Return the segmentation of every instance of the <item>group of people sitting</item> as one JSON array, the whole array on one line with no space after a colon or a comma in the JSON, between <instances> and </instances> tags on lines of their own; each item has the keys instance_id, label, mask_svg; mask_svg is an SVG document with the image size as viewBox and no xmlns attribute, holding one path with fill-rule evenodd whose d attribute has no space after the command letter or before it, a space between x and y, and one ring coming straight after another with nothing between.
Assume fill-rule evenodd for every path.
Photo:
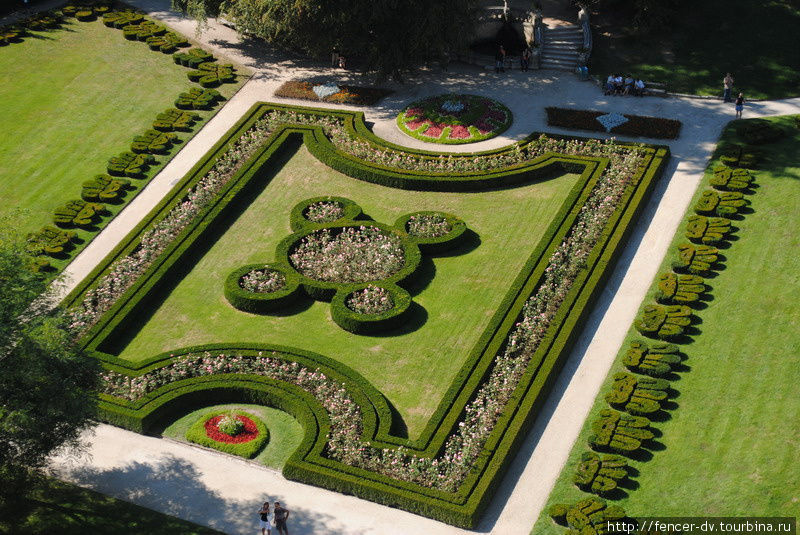
<instances>
[{"instance_id":1,"label":"group of people sitting","mask_svg":"<svg viewBox=\"0 0 800 535\"><path fill-rule=\"evenodd\" d=\"M640 79L634 79L631 75L627 75L624 79L622 76L612 74L608 76L605 86L605 95L627 95L642 96L645 94L646 88L645 83Z\"/></svg>"}]
</instances>

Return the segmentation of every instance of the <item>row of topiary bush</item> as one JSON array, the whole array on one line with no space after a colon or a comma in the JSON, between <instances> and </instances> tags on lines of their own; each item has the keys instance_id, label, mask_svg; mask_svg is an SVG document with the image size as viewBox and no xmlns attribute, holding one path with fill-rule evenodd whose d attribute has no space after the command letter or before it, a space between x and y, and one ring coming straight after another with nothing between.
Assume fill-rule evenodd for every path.
<instances>
[{"instance_id":1,"label":"row of topiary bush","mask_svg":"<svg viewBox=\"0 0 800 535\"><path fill-rule=\"evenodd\" d=\"M287 477L392 505L458 525L474 525L544 399L549 385L580 325L628 231L630 223L669 155L666 150L646 149L645 160L611 220L599 246L593 252L567 300L560 309L541 352L518 387L525 395L512 398L474 467L456 492L447 492L409 483L337 462L323 455L329 425L325 411L303 394L288 386L261 381L275 405L293 414L305 413L306 440L283 471ZM419 439L409 441L393 434L393 413L386 402L357 394L359 389L382 398L368 382L354 390L351 382L345 387L359 405L364 418L363 437L377 448L395 448L401 444L412 454L434 458L457 427L461 414L475 392L481 387L500 347L538 281L537 267L548 260L547 252L562 242L605 165L603 159L569 156L562 159L582 168L582 176L521 272L434 415ZM320 143L321 126L291 125L277 129L216 194L221 201L208 204L164 251L85 335L86 346L116 370L137 375L162 365L173 357L164 355L136 365L102 352L125 325L125 317L145 310L153 294L171 285L183 256L201 248L215 218L253 194L249 184L262 183L271 161L297 146L301 134L310 148ZM212 167L220 156L272 106L261 105L255 108L185 177L173 191L72 295L73 304L105 271L113 261L136 250L139 238L152 223L160 221ZM168 385L135 403L126 403L117 398L103 397L103 419L140 431L163 410L186 408L193 394L180 388L189 383ZM249 392L242 378L221 376L191 379L192 389L200 395L223 389L227 392ZM336 362L333 370L317 364L308 364L341 383L342 366ZM561 165L553 155L543 158L551 165ZM506 173L526 174L525 165ZM346 112L334 113L360 119L363 115ZM542 166L538 159L526 165Z\"/></svg>"},{"instance_id":2,"label":"row of topiary bush","mask_svg":"<svg viewBox=\"0 0 800 535\"><path fill-rule=\"evenodd\" d=\"M718 266L719 251L716 247L731 233L730 218L738 217L748 204L743 195L753 193L753 175L745 166L716 165L708 174L709 189L702 191L692 209L697 215L688 215L685 233L690 242L678 245L672 271L660 274L657 279L654 298L658 303L645 305L634 326L642 335L666 341L632 341L622 357L622 365L629 371L614 373L609 391L603 397L611 409L602 409L591 423L592 434L587 439L592 450L581 455L572 482L583 491L611 499L618 497L617 488L629 476L626 457L635 457L655 436L651 428L651 418L665 409L671 392L670 379L674 379L684 357L677 346L665 340L684 342L685 329L692 324L693 307L702 300L709 287L703 281ZM589 535L602 535L605 521L625 518L625 512L617 506L610 506L602 499L590 497L571 505L555 504L547 511L555 522ZM733 161L724 159L731 152L724 147L719 153L727 164ZM748 150L738 148L739 156ZM749 158L747 164L752 168L753 158ZM736 125L740 135L743 127Z\"/></svg>"}]
</instances>

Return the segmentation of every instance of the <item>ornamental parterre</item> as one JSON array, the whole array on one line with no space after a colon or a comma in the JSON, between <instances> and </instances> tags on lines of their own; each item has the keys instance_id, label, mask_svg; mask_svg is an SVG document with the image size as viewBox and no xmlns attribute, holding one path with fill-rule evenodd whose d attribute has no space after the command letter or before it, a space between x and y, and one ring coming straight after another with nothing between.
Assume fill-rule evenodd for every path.
<instances>
[{"instance_id":1,"label":"ornamental parterre","mask_svg":"<svg viewBox=\"0 0 800 535\"><path fill-rule=\"evenodd\" d=\"M412 103L398 115L397 122L399 128L408 135L423 141L445 144L459 144L477 142L495 137L507 129L512 121L512 114L506 106L494 100L481 96L461 94L436 96Z\"/></svg>"}]
</instances>

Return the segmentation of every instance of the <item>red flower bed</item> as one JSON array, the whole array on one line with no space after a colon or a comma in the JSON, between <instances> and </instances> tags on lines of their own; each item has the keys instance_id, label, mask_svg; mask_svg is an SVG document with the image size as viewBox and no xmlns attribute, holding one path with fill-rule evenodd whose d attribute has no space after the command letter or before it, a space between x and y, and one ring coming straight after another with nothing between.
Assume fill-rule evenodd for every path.
<instances>
[{"instance_id":1,"label":"red flower bed","mask_svg":"<svg viewBox=\"0 0 800 535\"><path fill-rule=\"evenodd\" d=\"M207 436L216 441L231 444L236 444L249 442L258 437L258 430L256 424L249 418L239 415L234 416L245 425L241 433L234 436L223 433L218 428L218 422L226 415L219 415L207 420L204 425Z\"/></svg>"}]
</instances>

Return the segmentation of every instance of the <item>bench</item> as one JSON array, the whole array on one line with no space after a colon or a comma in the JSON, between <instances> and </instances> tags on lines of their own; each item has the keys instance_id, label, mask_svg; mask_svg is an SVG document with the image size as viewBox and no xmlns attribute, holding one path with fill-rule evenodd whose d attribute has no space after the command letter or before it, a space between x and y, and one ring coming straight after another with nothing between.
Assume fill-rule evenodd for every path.
<instances>
[{"instance_id":1,"label":"bench","mask_svg":"<svg viewBox=\"0 0 800 535\"><path fill-rule=\"evenodd\" d=\"M644 81L645 85L645 95L660 96L664 97L668 96L667 91L667 87L665 83Z\"/></svg>"}]
</instances>

